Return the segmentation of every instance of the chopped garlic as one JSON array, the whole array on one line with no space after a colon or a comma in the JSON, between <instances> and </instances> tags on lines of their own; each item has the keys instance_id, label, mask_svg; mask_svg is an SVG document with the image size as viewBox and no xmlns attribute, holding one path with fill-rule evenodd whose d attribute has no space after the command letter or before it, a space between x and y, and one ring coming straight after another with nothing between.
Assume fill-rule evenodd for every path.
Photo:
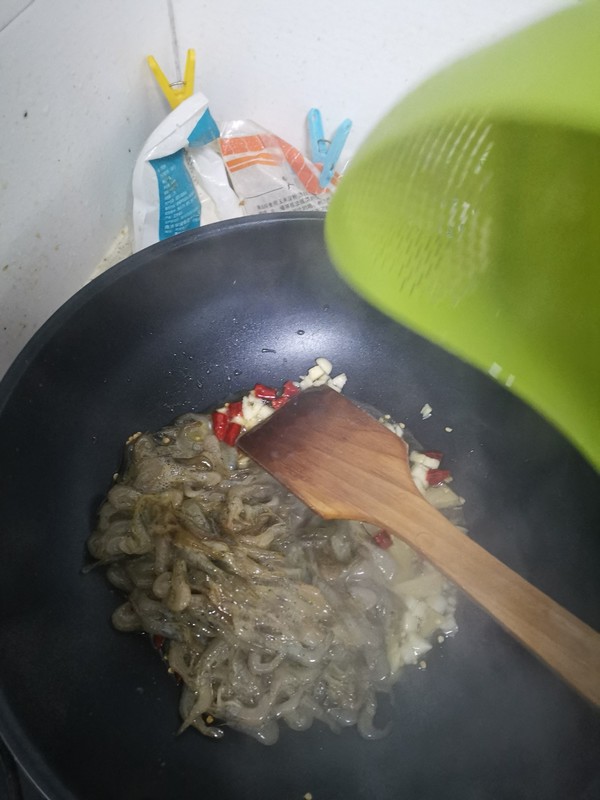
<instances>
[{"instance_id":1,"label":"chopped garlic","mask_svg":"<svg viewBox=\"0 0 600 800\"><path fill-rule=\"evenodd\" d=\"M331 388L339 392L341 392L347 381L347 376L345 373L341 373L329 380L327 385Z\"/></svg>"},{"instance_id":2,"label":"chopped garlic","mask_svg":"<svg viewBox=\"0 0 600 800\"><path fill-rule=\"evenodd\" d=\"M317 387L320 386L324 385L328 383L329 379L327 374L323 373L322 376L318 377L313 380L313 386Z\"/></svg>"},{"instance_id":3,"label":"chopped garlic","mask_svg":"<svg viewBox=\"0 0 600 800\"><path fill-rule=\"evenodd\" d=\"M266 419L274 413L274 409L268 405L264 404L259 410L255 417L256 422Z\"/></svg>"},{"instance_id":4,"label":"chopped garlic","mask_svg":"<svg viewBox=\"0 0 600 800\"><path fill-rule=\"evenodd\" d=\"M453 492L445 483L437 486L431 487L426 490L425 496L428 501L439 510L445 508L453 508L464 504L466 500Z\"/></svg>"},{"instance_id":5,"label":"chopped garlic","mask_svg":"<svg viewBox=\"0 0 600 800\"><path fill-rule=\"evenodd\" d=\"M263 402L255 397L253 390L247 395L242 398L242 415L245 420L250 421L255 417L263 406Z\"/></svg>"},{"instance_id":6,"label":"chopped garlic","mask_svg":"<svg viewBox=\"0 0 600 800\"><path fill-rule=\"evenodd\" d=\"M425 492L428 486L427 477L428 468L422 464L415 464L411 469L411 475L416 486L422 494Z\"/></svg>"},{"instance_id":7,"label":"chopped garlic","mask_svg":"<svg viewBox=\"0 0 600 800\"><path fill-rule=\"evenodd\" d=\"M322 371L328 375L330 375L332 370L332 363L329 359L322 357L316 358L316 365L322 369Z\"/></svg>"},{"instance_id":8,"label":"chopped garlic","mask_svg":"<svg viewBox=\"0 0 600 800\"><path fill-rule=\"evenodd\" d=\"M320 378L325 374L323 369L320 366L316 365L308 369L307 376L313 383Z\"/></svg>"},{"instance_id":9,"label":"chopped garlic","mask_svg":"<svg viewBox=\"0 0 600 800\"><path fill-rule=\"evenodd\" d=\"M299 382L293 382L302 390L313 387L327 385L333 388L337 391L341 391L346 381L346 376L342 374L331 380L329 376L332 369L332 363L327 359L323 357L318 357L315 363L308 371L306 375L301 375Z\"/></svg>"},{"instance_id":10,"label":"chopped garlic","mask_svg":"<svg viewBox=\"0 0 600 800\"><path fill-rule=\"evenodd\" d=\"M430 469L437 469L440 465L440 460L427 456L423 453L416 451L412 451L409 457L410 461L415 464L421 464L426 467Z\"/></svg>"},{"instance_id":11,"label":"chopped garlic","mask_svg":"<svg viewBox=\"0 0 600 800\"><path fill-rule=\"evenodd\" d=\"M404 432L404 426L400 423L396 423L385 421L382 417L379 421L389 430L393 433L400 438L403 438Z\"/></svg>"},{"instance_id":12,"label":"chopped garlic","mask_svg":"<svg viewBox=\"0 0 600 800\"><path fill-rule=\"evenodd\" d=\"M420 413L421 413L423 420L430 418L432 415L432 408L427 402L421 409Z\"/></svg>"}]
</instances>

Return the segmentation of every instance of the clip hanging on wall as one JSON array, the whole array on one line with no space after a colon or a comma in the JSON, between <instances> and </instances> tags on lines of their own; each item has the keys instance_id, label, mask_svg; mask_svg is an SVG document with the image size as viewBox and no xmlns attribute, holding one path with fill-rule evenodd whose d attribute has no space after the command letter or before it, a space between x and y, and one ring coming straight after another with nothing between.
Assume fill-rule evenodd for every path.
<instances>
[{"instance_id":1,"label":"clip hanging on wall","mask_svg":"<svg viewBox=\"0 0 600 800\"><path fill-rule=\"evenodd\" d=\"M169 103L171 108L175 108L182 102L193 94L194 89L195 69L195 50L189 49L187 52L185 69L183 81L178 81L171 84L153 56L148 56L147 61L155 77L158 84Z\"/></svg>"},{"instance_id":2,"label":"clip hanging on wall","mask_svg":"<svg viewBox=\"0 0 600 800\"><path fill-rule=\"evenodd\" d=\"M308 123L311 158L315 164L322 165L321 175L318 182L321 188L327 187L333 178L336 164L341 154L353 122L349 119L345 119L339 126L331 140L325 138L323 129L321 113L316 107L309 111L307 119Z\"/></svg>"}]
</instances>

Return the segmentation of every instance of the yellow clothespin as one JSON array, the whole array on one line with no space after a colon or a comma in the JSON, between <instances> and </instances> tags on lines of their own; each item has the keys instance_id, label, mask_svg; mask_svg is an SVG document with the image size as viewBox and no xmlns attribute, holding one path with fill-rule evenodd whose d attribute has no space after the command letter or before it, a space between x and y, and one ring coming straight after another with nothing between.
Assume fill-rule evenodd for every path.
<instances>
[{"instance_id":1,"label":"yellow clothespin","mask_svg":"<svg viewBox=\"0 0 600 800\"><path fill-rule=\"evenodd\" d=\"M195 66L195 50L189 49L187 53L184 77L183 81L172 83L169 82L153 56L148 56L147 60L150 67L160 88L170 104L171 108L175 108L183 101L192 95L194 90Z\"/></svg>"}]
</instances>

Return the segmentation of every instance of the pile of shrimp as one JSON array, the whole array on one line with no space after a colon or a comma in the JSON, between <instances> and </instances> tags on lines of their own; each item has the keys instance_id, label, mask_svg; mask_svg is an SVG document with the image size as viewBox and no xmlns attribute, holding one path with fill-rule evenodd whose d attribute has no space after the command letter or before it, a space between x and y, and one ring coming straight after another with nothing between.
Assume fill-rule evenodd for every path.
<instances>
[{"instance_id":1,"label":"pile of shrimp","mask_svg":"<svg viewBox=\"0 0 600 800\"><path fill-rule=\"evenodd\" d=\"M419 664L436 639L455 631L455 594L443 577L399 540L379 547L376 529L354 521L323 521L244 455L215 438L210 415L186 414L155 434L136 434L128 444L125 466L102 505L97 526L88 543L91 555L107 567L108 580L127 597L112 616L118 631L142 631L160 641L163 657L182 682L180 708L183 730L191 726L210 738L222 738L225 726L247 734L267 745L278 741L281 721L295 731L306 730L317 719L335 731L354 725L362 737L378 738L388 731L374 725L378 693L391 691L405 664Z\"/></svg>"}]
</instances>

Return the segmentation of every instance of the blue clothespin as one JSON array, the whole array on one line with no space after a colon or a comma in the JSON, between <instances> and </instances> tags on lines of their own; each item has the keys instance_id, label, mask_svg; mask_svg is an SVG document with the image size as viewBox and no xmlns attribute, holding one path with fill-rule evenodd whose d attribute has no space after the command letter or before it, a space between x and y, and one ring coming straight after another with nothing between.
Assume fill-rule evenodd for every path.
<instances>
[{"instance_id":1,"label":"blue clothespin","mask_svg":"<svg viewBox=\"0 0 600 800\"><path fill-rule=\"evenodd\" d=\"M338 128L331 140L325 139L320 111L314 107L308 114L308 123L311 158L315 164L322 164L322 169L319 180L320 188L326 188L333 177L335 170L335 166L341 154L353 122L349 119L345 119Z\"/></svg>"}]
</instances>

